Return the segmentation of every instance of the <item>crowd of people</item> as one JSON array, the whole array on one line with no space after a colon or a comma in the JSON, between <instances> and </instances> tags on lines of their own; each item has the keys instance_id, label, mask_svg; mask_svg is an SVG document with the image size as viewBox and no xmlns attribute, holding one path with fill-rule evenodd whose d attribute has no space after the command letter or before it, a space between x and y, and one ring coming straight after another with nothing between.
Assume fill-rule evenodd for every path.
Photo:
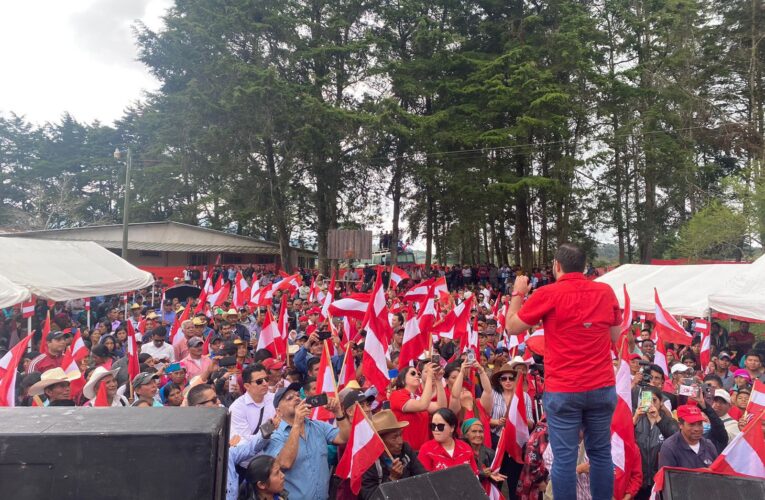
<instances>
[{"instance_id":1,"label":"crowd of people","mask_svg":"<svg viewBox=\"0 0 765 500\"><path fill-rule=\"evenodd\" d=\"M82 299L53 304L39 299L35 308L35 335L18 368L16 406L110 406L115 407L224 406L231 416L227 498L369 499L380 484L466 464L487 490L493 486L507 498L601 498L604 491L613 491L613 467L608 446L614 374L619 350L609 330L622 322L607 293L586 310L572 302L602 290L585 277L584 261L577 257L570 263L563 252L553 266L525 274L517 267L459 266L434 272L448 281L449 295L439 297L439 323L459 304L474 296L468 327L477 337L476 350L465 349L458 339L437 335L414 363L398 367L406 325L413 310L403 306L402 290L418 281L388 287L387 297L392 335L386 354L390 383L383 392L368 380L361 366L366 344L362 320L350 319L356 334L346 340L348 318L324 318L322 307L326 293L339 299L358 290L327 289L329 281L306 271L299 286L275 292L269 304L234 308L231 298L193 314L195 299L156 300L149 289L125 296L93 297L89 309ZM626 335L630 359L634 436L639 459L620 498L648 498L659 467L707 468L754 415L746 411L754 380L765 382L765 343L758 342L744 321L730 334L718 323L712 324L711 363L702 367L699 336L688 346L661 343L667 370L658 365L656 331L650 322L634 323ZM354 492L349 480L332 475L346 448L356 411L364 413L386 446L386 452L363 474L360 491ZM268 312L277 317L284 301L289 332L286 357L258 347ZM512 407L522 393L527 440L520 453L512 457L500 443ZM317 392L323 352L331 346L334 377L352 368L338 391ZM19 309L8 308L0 335L9 349L25 335ZM534 350L531 342L513 342L513 335L544 326L547 348ZM79 372L65 371L64 360L79 339L88 353L79 360ZM137 332L139 371L129 377L130 331ZM280 274L252 272L245 279L264 285L280 281ZM364 291L374 287L376 271L370 267L359 271ZM605 336L590 337L590 321L604 326ZM233 281L237 275L222 267L212 274ZM180 278L190 282L207 277L190 273ZM581 361L606 358L606 366ZM176 330L180 340L169 341ZM41 335L50 316L50 327Z\"/></svg>"}]
</instances>

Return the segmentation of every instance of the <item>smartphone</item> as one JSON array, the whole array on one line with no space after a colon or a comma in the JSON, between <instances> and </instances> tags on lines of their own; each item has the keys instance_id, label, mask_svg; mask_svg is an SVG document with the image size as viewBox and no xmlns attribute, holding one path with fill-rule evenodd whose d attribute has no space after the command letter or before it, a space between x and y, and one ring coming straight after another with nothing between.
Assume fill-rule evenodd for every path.
<instances>
[{"instance_id":1,"label":"smartphone","mask_svg":"<svg viewBox=\"0 0 765 500\"><path fill-rule=\"evenodd\" d=\"M322 331L318 332L318 339L321 341L327 340L331 338L331 332L329 331Z\"/></svg>"},{"instance_id":2,"label":"smartphone","mask_svg":"<svg viewBox=\"0 0 765 500\"><path fill-rule=\"evenodd\" d=\"M650 407L652 403L652 398L653 392L643 390L640 394L640 400L639 407L643 409L646 413Z\"/></svg>"},{"instance_id":3,"label":"smartphone","mask_svg":"<svg viewBox=\"0 0 765 500\"><path fill-rule=\"evenodd\" d=\"M476 362L476 358L475 353L471 350L473 349L469 349L466 353L466 359L469 364L473 364Z\"/></svg>"},{"instance_id":4,"label":"smartphone","mask_svg":"<svg viewBox=\"0 0 765 500\"><path fill-rule=\"evenodd\" d=\"M702 386L702 394L706 404L711 407L714 397L714 389L709 383L704 383Z\"/></svg>"},{"instance_id":5,"label":"smartphone","mask_svg":"<svg viewBox=\"0 0 765 500\"><path fill-rule=\"evenodd\" d=\"M228 367L235 366L236 364L236 357L234 356L227 356L222 358L221 358L218 363L220 367Z\"/></svg>"},{"instance_id":6,"label":"smartphone","mask_svg":"<svg viewBox=\"0 0 765 500\"><path fill-rule=\"evenodd\" d=\"M259 431L260 431L262 437L268 439L275 429L274 421L270 419L263 423L260 427Z\"/></svg>"},{"instance_id":7,"label":"smartphone","mask_svg":"<svg viewBox=\"0 0 765 500\"><path fill-rule=\"evenodd\" d=\"M176 362L168 365L166 369L166 373L170 373L181 370L181 366L180 362Z\"/></svg>"},{"instance_id":8,"label":"smartphone","mask_svg":"<svg viewBox=\"0 0 765 500\"><path fill-rule=\"evenodd\" d=\"M695 385L686 385L684 384L679 386L678 390L678 394L681 395L696 398L698 397L699 387Z\"/></svg>"},{"instance_id":9,"label":"smartphone","mask_svg":"<svg viewBox=\"0 0 765 500\"><path fill-rule=\"evenodd\" d=\"M328 397L326 393L306 397L305 402L309 407L313 408L321 406L328 404Z\"/></svg>"},{"instance_id":10,"label":"smartphone","mask_svg":"<svg viewBox=\"0 0 765 500\"><path fill-rule=\"evenodd\" d=\"M442 357L438 354L433 354L431 358L431 362L436 364L440 366L441 358Z\"/></svg>"}]
</instances>

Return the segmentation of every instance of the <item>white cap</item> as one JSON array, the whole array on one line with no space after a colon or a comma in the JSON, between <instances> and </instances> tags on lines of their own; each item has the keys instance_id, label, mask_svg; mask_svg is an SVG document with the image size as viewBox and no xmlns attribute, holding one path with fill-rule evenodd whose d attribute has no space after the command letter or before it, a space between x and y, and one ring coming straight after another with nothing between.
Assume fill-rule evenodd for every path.
<instances>
[{"instance_id":1,"label":"white cap","mask_svg":"<svg viewBox=\"0 0 765 500\"><path fill-rule=\"evenodd\" d=\"M720 398L724 400L729 404L731 403L731 399L729 393L723 389L716 389L714 394L714 398Z\"/></svg>"},{"instance_id":2,"label":"white cap","mask_svg":"<svg viewBox=\"0 0 765 500\"><path fill-rule=\"evenodd\" d=\"M682 373L687 371L691 368L682 363L677 363L672 366L671 370L671 374Z\"/></svg>"}]
</instances>

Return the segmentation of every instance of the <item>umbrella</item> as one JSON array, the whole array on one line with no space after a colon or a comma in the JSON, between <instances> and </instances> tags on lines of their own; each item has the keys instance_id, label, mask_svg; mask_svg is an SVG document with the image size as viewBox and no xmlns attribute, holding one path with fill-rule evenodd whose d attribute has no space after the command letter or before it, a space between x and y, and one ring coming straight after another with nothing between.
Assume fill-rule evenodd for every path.
<instances>
[{"instance_id":1,"label":"umbrella","mask_svg":"<svg viewBox=\"0 0 765 500\"><path fill-rule=\"evenodd\" d=\"M180 301L186 300L188 297L192 297L196 298L200 296L201 290L200 288L192 285L181 284L169 288L165 290L165 299L170 300L177 297Z\"/></svg>"}]
</instances>

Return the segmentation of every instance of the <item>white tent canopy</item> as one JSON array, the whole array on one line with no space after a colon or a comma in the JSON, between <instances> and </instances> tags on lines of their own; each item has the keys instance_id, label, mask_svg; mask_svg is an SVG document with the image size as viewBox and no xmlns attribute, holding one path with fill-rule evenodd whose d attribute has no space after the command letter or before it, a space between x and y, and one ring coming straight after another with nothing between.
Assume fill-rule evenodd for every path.
<instances>
[{"instance_id":1,"label":"white tent canopy","mask_svg":"<svg viewBox=\"0 0 765 500\"><path fill-rule=\"evenodd\" d=\"M19 287L9 280L0 275L0 306L1 308L20 303L29 299L30 295L29 291L23 287Z\"/></svg>"},{"instance_id":2,"label":"white tent canopy","mask_svg":"<svg viewBox=\"0 0 765 500\"><path fill-rule=\"evenodd\" d=\"M730 302L736 303L742 298L740 294L733 293L734 285L739 284L746 275L752 283L759 281L760 287L758 314L746 317L765 320L765 260L761 258L752 265L741 264L675 265L643 265L631 264L623 265L597 279L612 286L623 308L623 285L626 284L633 311L653 313L655 309L654 302L654 287L658 292L662 305L671 315L697 317L707 317L712 309L722 312L729 312L719 308L723 301L716 302L711 300L711 295L728 297ZM758 301L754 295L749 298L753 305Z\"/></svg>"},{"instance_id":3,"label":"white tent canopy","mask_svg":"<svg viewBox=\"0 0 765 500\"><path fill-rule=\"evenodd\" d=\"M20 302L29 297L29 293L48 299L59 301L102 295L115 294L151 286L154 280L150 273L140 270L118 256L93 242L42 240L27 238L0 238L0 278L4 278L28 294L24 297L5 300L5 293L0 293L0 307L6 307Z\"/></svg>"},{"instance_id":4,"label":"white tent canopy","mask_svg":"<svg viewBox=\"0 0 765 500\"><path fill-rule=\"evenodd\" d=\"M765 320L765 255L750 265L745 266L745 271L725 281L722 287L718 287L709 297L709 307L715 311L724 313L735 317L759 320Z\"/></svg>"}]
</instances>

